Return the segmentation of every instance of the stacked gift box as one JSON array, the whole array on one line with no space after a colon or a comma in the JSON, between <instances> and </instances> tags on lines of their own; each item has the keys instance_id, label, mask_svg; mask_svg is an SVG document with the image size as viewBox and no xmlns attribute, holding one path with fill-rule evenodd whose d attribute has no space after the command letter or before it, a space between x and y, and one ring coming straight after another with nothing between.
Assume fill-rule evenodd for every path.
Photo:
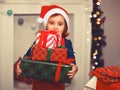
<instances>
[{"instance_id":1,"label":"stacked gift box","mask_svg":"<svg viewBox=\"0 0 120 90\"><path fill-rule=\"evenodd\" d=\"M65 48L56 48L54 49L40 47L42 48L40 48L36 46L34 46L33 49L32 56L32 60L36 60L45 61L58 62L60 62L62 60L66 60L67 58L67 49Z\"/></svg>"},{"instance_id":2,"label":"stacked gift box","mask_svg":"<svg viewBox=\"0 0 120 90\"><path fill-rule=\"evenodd\" d=\"M54 63L41 61L36 61L38 60L34 61L30 59L23 59L21 63L22 74L21 72L20 76L22 77L26 77L35 79L40 80L48 80L52 82L55 82L56 72L56 68L57 70L58 63ZM71 70L71 67L68 65L62 65L60 74L59 78L59 82L63 82L70 83L71 81L71 79L66 75L69 70Z\"/></svg>"},{"instance_id":3,"label":"stacked gift box","mask_svg":"<svg viewBox=\"0 0 120 90\"><path fill-rule=\"evenodd\" d=\"M70 83L71 81L71 80L67 74L68 71L71 70L71 66L69 64L73 62L73 59L67 58L67 48L63 47L60 42L62 40L59 34L58 34L54 31L47 31L43 30L39 32L37 36L35 45L33 45L31 53L31 59L26 59L24 58L22 59L20 68L22 69L22 73L20 75L21 77L34 78L32 79L43 80L48 80L52 82L57 82ZM55 41L53 41L49 40L51 39ZM52 37L49 37L50 36Z\"/></svg>"}]
</instances>

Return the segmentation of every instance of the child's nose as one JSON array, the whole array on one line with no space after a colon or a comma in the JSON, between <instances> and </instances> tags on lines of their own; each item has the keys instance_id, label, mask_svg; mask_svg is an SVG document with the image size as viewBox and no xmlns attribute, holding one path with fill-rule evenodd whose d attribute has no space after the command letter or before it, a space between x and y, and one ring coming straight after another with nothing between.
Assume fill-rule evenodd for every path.
<instances>
[{"instance_id":1,"label":"child's nose","mask_svg":"<svg viewBox=\"0 0 120 90\"><path fill-rule=\"evenodd\" d=\"M54 29L57 29L58 27L58 25L56 23L54 26Z\"/></svg>"}]
</instances>

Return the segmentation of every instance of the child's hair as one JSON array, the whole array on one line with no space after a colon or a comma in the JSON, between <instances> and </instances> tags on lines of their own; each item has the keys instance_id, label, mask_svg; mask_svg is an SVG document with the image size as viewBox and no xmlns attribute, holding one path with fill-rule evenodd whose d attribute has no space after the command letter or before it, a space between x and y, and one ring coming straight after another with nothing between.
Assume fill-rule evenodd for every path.
<instances>
[{"instance_id":1,"label":"child's hair","mask_svg":"<svg viewBox=\"0 0 120 90\"><path fill-rule=\"evenodd\" d=\"M69 34L68 30L67 32L68 28L65 18L64 20L65 24L64 32L63 30L62 37L64 38L68 36ZM62 15L60 14L54 14L50 16L50 18L55 16Z\"/></svg>"}]
</instances>

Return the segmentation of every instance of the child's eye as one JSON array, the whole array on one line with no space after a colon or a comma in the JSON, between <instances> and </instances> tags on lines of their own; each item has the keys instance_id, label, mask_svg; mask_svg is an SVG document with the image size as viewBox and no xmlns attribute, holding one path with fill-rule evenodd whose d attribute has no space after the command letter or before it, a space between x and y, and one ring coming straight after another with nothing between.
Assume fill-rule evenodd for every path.
<instances>
[{"instance_id":1,"label":"child's eye","mask_svg":"<svg viewBox=\"0 0 120 90\"><path fill-rule=\"evenodd\" d=\"M57 25L61 26L64 24L60 23Z\"/></svg>"},{"instance_id":2,"label":"child's eye","mask_svg":"<svg viewBox=\"0 0 120 90\"><path fill-rule=\"evenodd\" d=\"M49 24L53 25L55 23L51 22Z\"/></svg>"},{"instance_id":3,"label":"child's eye","mask_svg":"<svg viewBox=\"0 0 120 90\"><path fill-rule=\"evenodd\" d=\"M51 25L53 25L55 23L53 22L47 22Z\"/></svg>"}]
</instances>

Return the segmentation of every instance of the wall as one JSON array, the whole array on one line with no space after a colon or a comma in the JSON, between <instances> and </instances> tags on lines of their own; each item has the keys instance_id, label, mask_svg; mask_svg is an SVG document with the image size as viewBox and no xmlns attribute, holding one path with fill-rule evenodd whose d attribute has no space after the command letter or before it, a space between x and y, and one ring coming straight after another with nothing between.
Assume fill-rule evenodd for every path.
<instances>
[{"instance_id":1,"label":"wall","mask_svg":"<svg viewBox=\"0 0 120 90\"><path fill-rule=\"evenodd\" d=\"M15 30L15 24L16 18L15 20L15 15L24 14L38 14L40 10L41 5L46 4L51 4L56 3L62 6L68 10L71 15L73 15L73 29L72 31L74 35L73 36L73 44L75 52L76 58L77 63L79 70L75 77L70 85L66 85L66 90L82 90L84 85L88 80L89 78L88 73L90 69L90 53L91 35L91 29L90 18L89 18L92 8L92 4L91 0L85 0L78 1L80 0L69 1L68 3L68 0L56 0L58 1L51 0L49 3L49 0L44 0L47 2L43 2L42 0L33 1L35 0L29 0L31 1L25 0L18 1L14 0L8 0L4 1L4 0L2 1L4 2L0 1L0 23L3 23L1 24L0 25L0 90L19 90L18 88L16 89L14 88L13 71L14 58L16 57L16 58L20 56L21 55L16 56L19 52L19 50L15 48L16 46L15 42L17 41L17 43L20 39L15 40L16 36L15 38L16 33L20 34L19 31L20 30ZM13 11L12 15L8 15L7 12L8 10L12 10ZM22 33L22 31L24 32L24 30L20 29ZM29 21L26 17L25 20L28 20ZM26 35L24 34L24 36L29 36L27 35ZM22 42L20 46L24 45L22 44ZM27 23L28 27L30 26ZM25 21L26 24L27 21ZM29 24L31 23L29 22L28 22ZM23 35L23 34L21 35L22 37ZM22 47L17 47L20 48Z\"/></svg>"},{"instance_id":2,"label":"wall","mask_svg":"<svg viewBox=\"0 0 120 90\"><path fill-rule=\"evenodd\" d=\"M106 38L107 46L104 48L103 49L104 51L102 52L104 53L105 65L118 65L120 68L120 60L119 62L120 56L120 44L119 40L120 36L119 33L120 35L120 12L119 8L120 10L119 3L120 5L120 0L103 0L101 4L101 8L104 12L104 16L106 16L106 20L104 25L105 35L108 37Z\"/></svg>"}]
</instances>

